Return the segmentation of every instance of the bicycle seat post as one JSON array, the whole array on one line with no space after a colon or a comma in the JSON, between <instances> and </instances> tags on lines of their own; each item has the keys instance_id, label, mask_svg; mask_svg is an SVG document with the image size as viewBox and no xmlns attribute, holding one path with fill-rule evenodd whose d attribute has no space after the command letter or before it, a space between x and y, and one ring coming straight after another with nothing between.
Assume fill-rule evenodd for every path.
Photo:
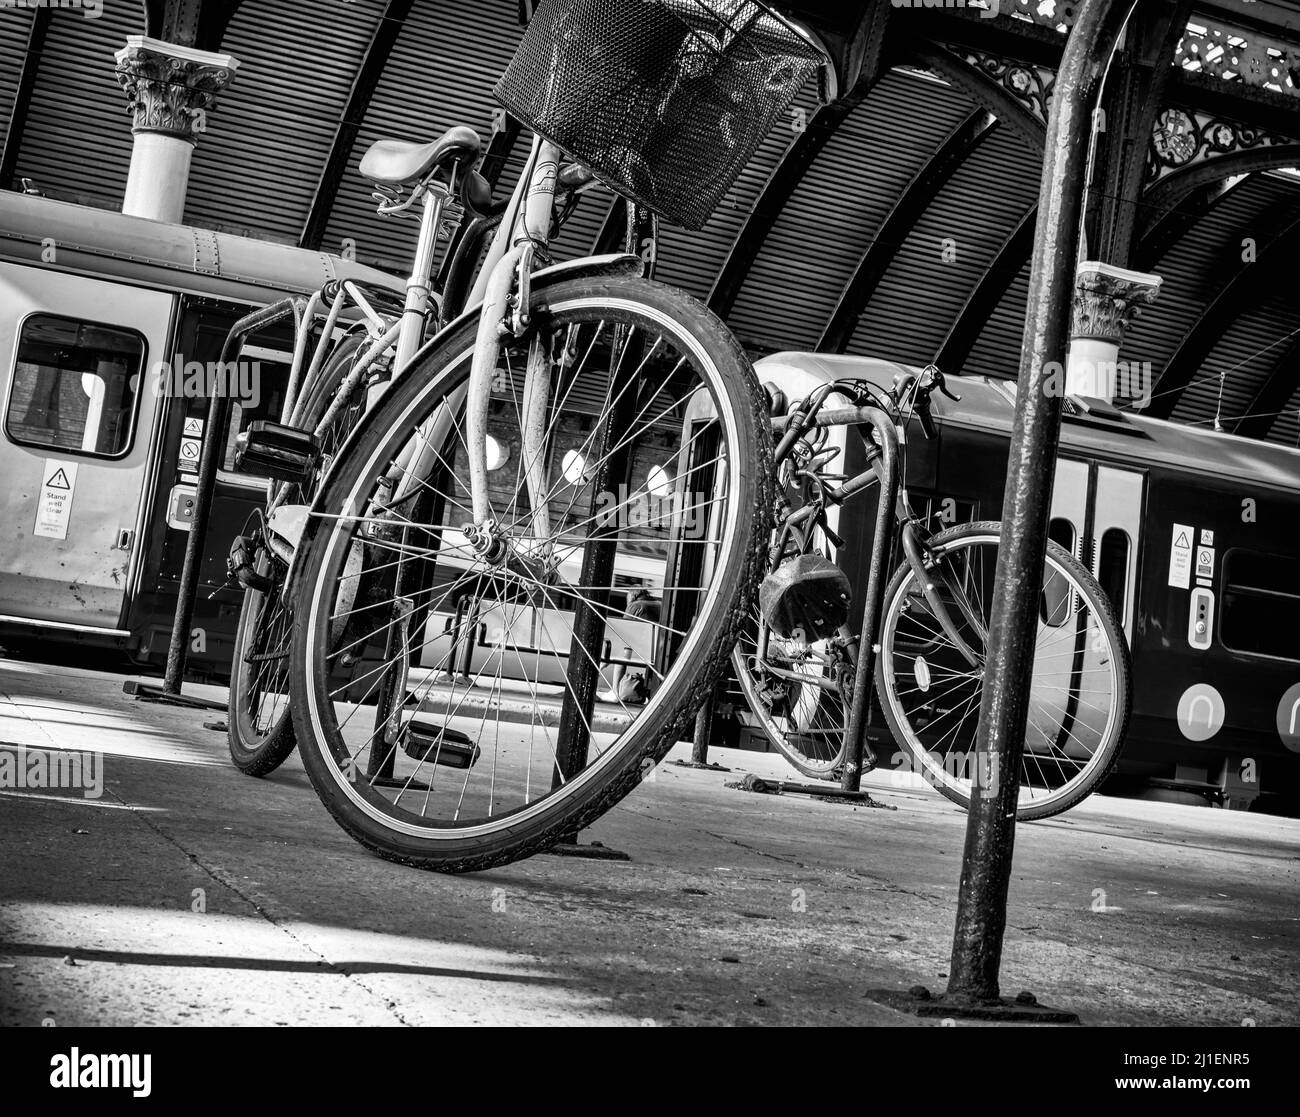
<instances>
[{"instance_id":1,"label":"bicycle seat post","mask_svg":"<svg viewBox=\"0 0 1300 1117\"><path fill-rule=\"evenodd\" d=\"M418 349L422 339L424 323L430 300L430 285L435 253L442 222L443 210L455 187L455 171L453 167L451 188L445 187L437 181L427 181L423 187L421 223L411 273L406 283L406 294L402 319L393 368L395 372L406 364Z\"/></svg>"}]
</instances>

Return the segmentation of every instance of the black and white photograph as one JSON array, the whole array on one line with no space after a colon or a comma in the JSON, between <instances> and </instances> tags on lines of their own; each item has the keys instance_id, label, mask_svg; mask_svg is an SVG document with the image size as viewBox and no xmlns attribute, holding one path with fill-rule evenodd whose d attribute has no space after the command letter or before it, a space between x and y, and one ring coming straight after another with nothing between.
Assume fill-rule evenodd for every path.
<instances>
[{"instance_id":1,"label":"black and white photograph","mask_svg":"<svg viewBox=\"0 0 1300 1117\"><path fill-rule=\"evenodd\" d=\"M1122 1093L1235 1094L1282 1083L1281 1029L1300 1018L1300 0L0 0L0 1020L33 1087L165 1100L194 1090L193 1028L215 1066L245 1045L235 1028L316 1028L320 1061L436 1062L439 1054L370 1028L838 1027L928 1030L954 1069L1021 1050L1038 1086L1100 1102Z\"/></svg>"}]
</instances>

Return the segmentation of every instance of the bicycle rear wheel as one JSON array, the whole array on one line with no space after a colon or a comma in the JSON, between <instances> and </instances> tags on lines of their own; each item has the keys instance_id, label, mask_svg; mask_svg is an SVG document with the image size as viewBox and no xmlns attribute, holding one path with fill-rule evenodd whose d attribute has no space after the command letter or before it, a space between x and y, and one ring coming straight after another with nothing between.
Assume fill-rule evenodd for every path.
<instances>
[{"instance_id":1,"label":"bicycle rear wheel","mask_svg":"<svg viewBox=\"0 0 1300 1117\"><path fill-rule=\"evenodd\" d=\"M998 522L977 522L945 530L928 541L937 560L931 574L947 613L964 641L979 655L971 665L941 625L908 564L901 565L886 590L876 680L883 712L907 763L948 798L968 808L974 787L993 790L999 775L976 755L975 740L983 681L983 656L1001 528ZM1070 808L1090 793L1114 767L1123 739L1130 707L1130 668L1127 644L1108 597L1084 566L1057 544L1049 543L1039 603L1039 619L1017 811L1018 821L1046 818Z\"/></svg>"},{"instance_id":2,"label":"bicycle rear wheel","mask_svg":"<svg viewBox=\"0 0 1300 1117\"><path fill-rule=\"evenodd\" d=\"M856 661L856 644L846 626L834 638L811 641L783 638L770 628L756 605L739 636L732 657L732 669L752 715L772 745L797 772L811 779L835 780L842 770ZM818 531L813 548L831 559L832 550Z\"/></svg>"},{"instance_id":3,"label":"bicycle rear wheel","mask_svg":"<svg viewBox=\"0 0 1300 1117\"><path fill-rule=\"evenodd\" d=\"M245 774L261 777L277 769L297 747L289 701L290 612L280 593L287 567L263 543L256 552L254 571L272 584L269 590L246 588L237 629L228 697L228 746L233 764ZM363 343L356 336L343 339L312 383L307 386L303 425L312 430L324 417ZM363 408L365 391L362 385L321 435L321 463L307 482L292 485L285 501L290 504L308 504L312 500L325 469Z\"/></svg>"},{"instance_id":4,"label":"bicycle rear wheel","mask_svg":"<svg viewBox=\"0 0 1300 1117\"><path fill-rule=\"evenodd\" d=\"M443 871L480 870L534 853L587 825L629 792L692 726L696 710L710 694L748 610L767 538L772 462L765 403L744 353L715 316L682 292L644 279L573 279L533 293L529 332L502 344L489 413L489 485L498 547L486 558L473 548L463 404L478 323L470 322L416 359L363 420L337 463L304 538L293 642L293 705L304 764L323 803L352 837L387 859ZM524 371L531 359L549 369L542 443L527 451L523 441ZM542 461L546 489L534 502L527 479L534 461ZM629 607L638 587L659 600Z\"/></svg>"}]
</instances>

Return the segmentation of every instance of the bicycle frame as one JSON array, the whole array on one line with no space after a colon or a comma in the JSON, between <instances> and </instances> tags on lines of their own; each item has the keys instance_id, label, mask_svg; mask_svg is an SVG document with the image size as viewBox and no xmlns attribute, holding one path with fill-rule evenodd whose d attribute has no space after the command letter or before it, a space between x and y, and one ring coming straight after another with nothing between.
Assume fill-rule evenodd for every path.
<instances>
[{"instance_id":1,"label":"bicycle frame","mask_svg":"<svg viewBox=\"0 0 1300 1117\"><path fill-rule=\"evenodd\" d=\"M527 326L531 276L537 252L547 249L560 157L558 147L536 136L524 171L492 241L468 302L481 304L477 337L468 385L449 396L446 404L421 432L417 447L397 461L392 504L405 499L430 473L459 411L464 410L473 522L465 526L467 539L478 553L493 558L499 557L502 541L490 509L486 452L487 424L492 388L503 336L521 334ZM544 445L545 416L550 370L549 354L531 350L523 392L523 435L525 479L533 509L533 534L542 543L550 538L549 517L544 496L546 489Z\"/></svg>"},{"instance_id":2,"label":"bicycle frame","mask_svg":"<svg viewBox=\"0 0 1300 1117\"><path fill-rule=\"evenodd\" d=\"M906 562L911 566L932 613L960 653L974 668L982 665L982 656L963 638L935 584L936 568L965 619L982 639L987 635L961 589L949 583L947 571L928 561L927 535L912 512L901 468L907 432L896 416L871 405L822 410L825 400L843 386L831 384L819 389L788 416L772 419L773 431L781 436L775 464L779 470L806 432L817 427L853 425L867 446L869 467L838 485L822 483L813 521L799 536L800 550L808 550L816 526L823 525L825 506L838 505L879 483L880 493L867 588L860 633L855 637L848 625L842 626L837 635L854 665L854 684L849 709L843 783L855 789L861 768L872 769L877 759L865 739L865 720L877 649L877 629L880 619L894 524ZM780 554L773 554L772 562L780 561Z\"/></svg>"}]
</instances>

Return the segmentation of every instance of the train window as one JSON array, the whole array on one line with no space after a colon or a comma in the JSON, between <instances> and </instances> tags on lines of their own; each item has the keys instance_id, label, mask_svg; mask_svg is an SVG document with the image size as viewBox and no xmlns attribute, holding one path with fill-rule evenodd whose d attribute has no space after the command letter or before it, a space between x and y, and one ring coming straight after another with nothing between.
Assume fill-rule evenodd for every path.
<instances>
[{"instance_id":1,"label":"train window","mask_svg":"<svg viewBox=\"0 0 1300 1117\"><path fill-rule=\"evenodd\" d=\"M1073 555L1076 553L1076 532L1073 524L1067 519L1059 517L1050 520L1048 537Z\"/></svg>"},{"instance_id":2,"label":"train window","mask_svg":"<svg viewBox=\"0 0 1300 1117\"><path fill-rule=\"evenodd\" d=\"M145 338L135 331L48 314L33 314L23 321L18 342L16 360L5 415L5 432L14 443L75 454L118 459L130 451L146 349Z\"/></svg>"},{"instance_id":3,"label":"train window","mask_svg":"<svg viewBox=\"0 0 1300 1117\"><path fill-rule=\"evenodd\" d=\"M1224 558L1224 579L1219 624L1220 639L1225 646L1234 651L1293 660L1298 660L1296 632L1300 630L1300 559L1232 548Z\"/></svg>"},{"instance_id":4,"label":"train window","mask_svg":"<svg viewBox=\"0 0 1300 1117\"><path fill-rule=\"evenodd\" d=\"M1069 584L1064 578L1050 577L1045 580L1040 601L1040 621L1053 627L1061 627L1071 617ZM1073 554L1075 550L1075 529L1069 520L1059 517L1051 520L1049 526L1049 538Z\"/></svg>"},{"instance_id":5,"label":"train window","mask_svg":"<svg viewBox=\"0 0 1300 1117\"><path fill-rule=\"evenodd\" d=\"M1100 543L1098 558L1097 579L1121 620L1125 615L1125 601L1129 563L1130 543L1128 534L1120 528L1112 527L1103 533Z\"/></svg>"}]
</instances>

